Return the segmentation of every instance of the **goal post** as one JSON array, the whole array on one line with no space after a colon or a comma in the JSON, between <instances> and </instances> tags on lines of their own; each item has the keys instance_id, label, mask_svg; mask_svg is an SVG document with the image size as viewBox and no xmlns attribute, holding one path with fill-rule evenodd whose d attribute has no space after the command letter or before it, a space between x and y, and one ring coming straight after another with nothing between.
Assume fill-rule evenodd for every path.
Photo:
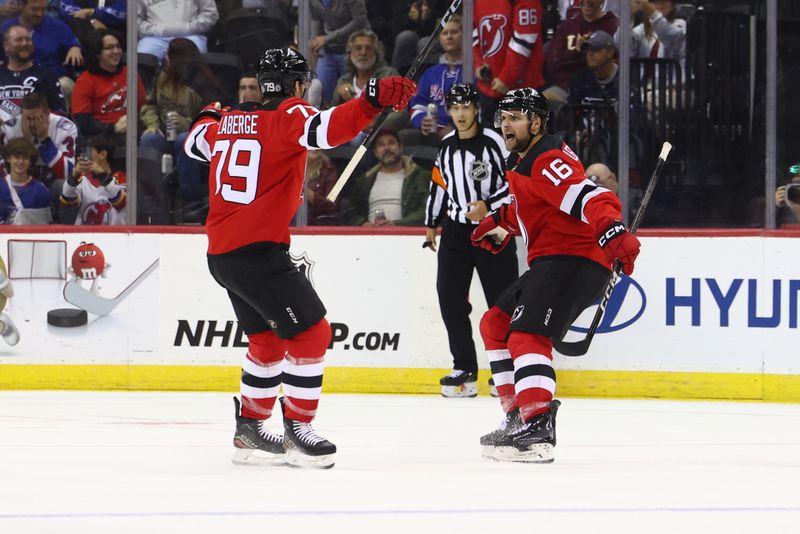
<instances>
[{"instance_id":1,"label":"goal post","mask_svg":"<svg viewBox=\"0 0 800 534\"><path fill-rule=\"evenodd\" d=\"M66 249L67 251L66 240L43 240L9 239L7 245L7 263L8 275L10 279L58 279L65 280L67 276Z\"/></svg>"}]
</instances>

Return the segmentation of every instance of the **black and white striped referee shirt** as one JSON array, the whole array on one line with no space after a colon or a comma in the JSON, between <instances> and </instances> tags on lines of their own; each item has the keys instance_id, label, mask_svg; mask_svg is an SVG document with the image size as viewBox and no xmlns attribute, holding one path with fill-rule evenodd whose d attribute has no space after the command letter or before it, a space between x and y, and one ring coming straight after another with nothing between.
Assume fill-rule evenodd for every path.
<instances>
[{"instance_id":1,"label":"black and white striped referee shirt","mask_svg":"<svg viewBox=\"0 0 800 534\"><path fill-rule=\"evenodd\" d=\"M474 138L460 140L455 130L444 137L433 172L433 180L426 207L425 222L426 227L434 228L440 225L442 217L446 216L456 222L464 224L478 224L466 218L466 214L470 209L467 203L482 200L486 202L490 211L498 209L508 195L508 186L505 175L506 160L509 155L502 136L493 130L482 127ZM436 183L439 176L446 186L446 190Z\"/></svg>"}]
</instances>

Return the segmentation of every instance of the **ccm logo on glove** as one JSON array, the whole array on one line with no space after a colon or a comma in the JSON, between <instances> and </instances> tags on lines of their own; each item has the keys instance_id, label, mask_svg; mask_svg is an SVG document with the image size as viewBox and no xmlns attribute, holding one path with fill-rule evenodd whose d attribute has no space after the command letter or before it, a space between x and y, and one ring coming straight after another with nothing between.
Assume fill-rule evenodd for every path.
<instances>
[{"instance_id":1,"label":"ccm logo on glove","mask_svg":"<svg viewBox=\"0 0 800 534\"><path fill-rule=\"evenodd\" d=\"M608 242L622 234L626 232L625 226L620 221L615 221L612 225L601 234L598 240L598 244L601 248L605 248Z\"/></svg>"}]
</instances>

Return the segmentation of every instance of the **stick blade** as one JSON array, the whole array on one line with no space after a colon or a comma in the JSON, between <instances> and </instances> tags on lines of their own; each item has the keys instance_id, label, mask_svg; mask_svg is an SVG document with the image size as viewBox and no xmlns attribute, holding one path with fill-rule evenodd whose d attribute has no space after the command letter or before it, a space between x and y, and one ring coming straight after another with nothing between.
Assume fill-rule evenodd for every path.
<instances>
[{"instance_id":1,"label":"stick blade","mask_svg":"<svg viewBox=\"0 0 800 534\"><path fill-rule=\"evenodd\" d=\"M591 338L586 338L586 339L575 342L554 341L554 347L556 351L565 356L576 357L585 355L588 351L591 342Z\"/></svg>"},{"instance_id":2,"label":"stick blade","mask_svg":"<svg viewBox=\"0 0 800 534\"><path fill-rule=\"evenodd\" d=\"M115 308L115 303L90 292L82 287L79 283L72 281L68 281L65 286L63 292L64 299L71 304L79 308L95 315L102 316L107 315Z\"/></svg>"}]
</instances>

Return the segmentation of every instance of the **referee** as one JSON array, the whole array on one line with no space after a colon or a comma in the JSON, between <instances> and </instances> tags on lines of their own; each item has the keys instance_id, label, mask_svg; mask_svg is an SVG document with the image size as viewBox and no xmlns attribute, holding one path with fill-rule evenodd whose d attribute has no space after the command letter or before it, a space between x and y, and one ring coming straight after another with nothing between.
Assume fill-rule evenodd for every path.
<instances>
[{"instance_id":1,"label":"referee","mask_svg":"<svg viewBox=\"0 0 800 534\"><path fill-rule=\"evenodd\" d=\"M475 397L477 393L477 359L469 315L472 309L469 299L469 290L473 275L473 269L477 269L488 307L492 307L502 291L518 278L518 265L514 240L497 255L471 245L471 233L481 219L504 203L508 195L508 185L505 178L505 159L509 155L502 137L492 129L485 129L479 124L478 93L473 85L465 83L452 86L445 98L446 108L455 126L455 131L444 137L433 171L431 188L426 207L425 224L427 228L425 246L436 252L436 229L441 223L442 231L438 255L437 290L442 317L447 331L453 362L453 371L441 379L442 395L446 397Z\"/></svg>"}]
</instances>

